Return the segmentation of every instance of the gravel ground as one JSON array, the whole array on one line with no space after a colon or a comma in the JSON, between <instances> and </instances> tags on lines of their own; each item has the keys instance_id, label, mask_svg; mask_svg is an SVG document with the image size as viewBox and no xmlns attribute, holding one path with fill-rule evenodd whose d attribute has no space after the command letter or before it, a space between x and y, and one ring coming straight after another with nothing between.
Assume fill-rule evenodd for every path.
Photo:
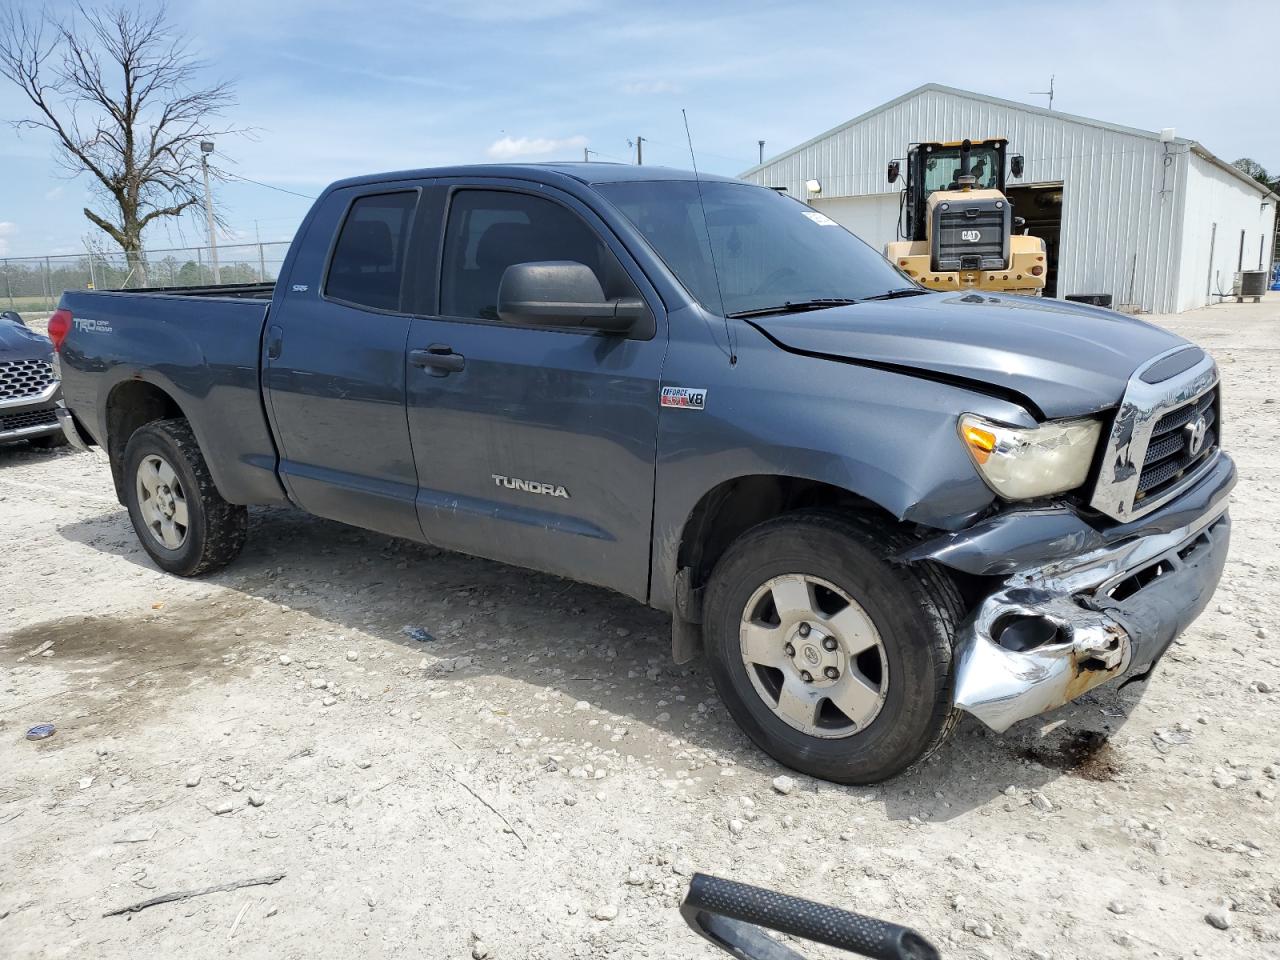
<instances>
[{"instance_id":1,"label":"gravel ground","mask_svg":"<svg viewBox=\"0 0 1280 960\"><path fill-rule=\"evenodd\" d=\"M684 927L675 909L692 870L716 873L912 924L953 957L1260 957L1280 954L1280 825L1275 802L1280 751L1280 657L1275 648L1277 621L1280 295L1257 306L1225 305L1164 321L1214 351L1224 371L1227 441L1240 466L1232 553L1220 594L1143 689L1104 690L997 737L970 719L931 761L885 786L847 789L786 774L744 740L718 703L703 666L673 667L664 617L602 590L381 537L284 509L253 510L248 549L234 566L199 582L160 575L140 549L103 466L88 455L0 447L0 837L0 953L6 957L471 957L705 957L714 953ZM284 874L279 880L110 917L105 913L158 895ZM23 733L40 721L57 724L53 738L29 743Z\"/></svg>"}]
</instances>

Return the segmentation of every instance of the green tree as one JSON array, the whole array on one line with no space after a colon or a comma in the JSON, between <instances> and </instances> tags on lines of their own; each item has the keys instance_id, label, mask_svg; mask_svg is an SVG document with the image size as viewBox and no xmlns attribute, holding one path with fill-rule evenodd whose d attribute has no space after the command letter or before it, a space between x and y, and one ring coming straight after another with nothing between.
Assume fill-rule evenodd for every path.
<instances>
[{"instance_id":1,"label":"green tree","mask_svg":"<svg viewBox=\"0 0 1280 960\"><path fill-rule=\"evenodd\" d=\"M1254 179L1272 191L1280 192L1280 177L1274 177L1259 163L1249 158L1240 158L1233 162L1233 166L1248 176Z\"/></svg>"}]
</instances>

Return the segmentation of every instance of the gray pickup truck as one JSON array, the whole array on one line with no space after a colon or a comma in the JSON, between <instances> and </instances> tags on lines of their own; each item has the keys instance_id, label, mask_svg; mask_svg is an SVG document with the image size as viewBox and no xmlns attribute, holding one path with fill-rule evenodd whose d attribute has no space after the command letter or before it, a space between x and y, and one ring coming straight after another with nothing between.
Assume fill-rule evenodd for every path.
<instances>
[{"instance_id":1,"label":"gray pickup truck","mask_svg":"<svg viewBox=\"0 0 1280 960\"><path fill-rule=\"evenodd\" d=\"M1226 561L1234 464L1221 450L1218 370L1205 352L1163 329L1105 310L1041 299L924 291L857 238L808 206L766 188L671 170L603 163L435 168L344 180L327 188L302 224L274 286L134 292L66 292L50 323L64 382L63 426L71 442L105 447L116 488L146 549L162 569L189 577L231 562L246 539L248 504L291 504L325 518L607 587L673 615L672 656L683 663L701 650L728 711L758 745L787 766L839 782L872 782L895 775L939 746L964 710L997 730L1070 701L1104 681L1141 679L1208 602Z\"/></svg>"}]
</instances>

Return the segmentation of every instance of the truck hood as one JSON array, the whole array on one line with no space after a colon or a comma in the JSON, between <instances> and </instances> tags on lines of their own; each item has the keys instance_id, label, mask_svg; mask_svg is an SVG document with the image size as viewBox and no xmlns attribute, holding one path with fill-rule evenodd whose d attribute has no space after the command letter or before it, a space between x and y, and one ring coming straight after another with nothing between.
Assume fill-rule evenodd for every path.
<instances>
[{"instance_id":1,"label":"truck hood","mask_svg":"<svg viewBox=\"0 0 1280 960\"><path fill-rule=\"evenodd\" d=\"M7 361L29 359L47 359L52 353L52 343L48 338L21 325L0 317L0 361Z\"/></svg>"},{"instance_id":2,"label":"truck hood","mask_svg":"<svg viewBox=\"0 0 1280 960\"><path fill-rule=\"evenodd\" d=\"M874 301L804 313L751 318L750 322L781 347L791 351L872 366L913 371L1017 399L1033 413L1050 419L1090 414L1117 405L1134 370L1146 360L1187 342L1166 330L1113 311L1064 301L1003 295L991 296L970 292L929 294L884 301Z\"/></svg>"}]
</instances>

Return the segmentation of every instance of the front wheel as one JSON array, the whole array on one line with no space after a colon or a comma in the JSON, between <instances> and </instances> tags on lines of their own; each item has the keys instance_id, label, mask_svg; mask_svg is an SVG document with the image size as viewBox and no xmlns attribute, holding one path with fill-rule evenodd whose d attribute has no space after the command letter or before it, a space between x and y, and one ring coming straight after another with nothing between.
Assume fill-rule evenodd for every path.
<instances>
[{"instance_id":1,"label":"front wheel","mask_svg":"<svg viewBox=\"0 0 1280 960\"><path fill-rule=\"evenodd\" d=\"M963 612L955 586L943 571L926 565L900 566L889 560L900 538L892 528L864 516L815 511L784 516L751 529L730 546L710 576L704 609L704 642L713 678L726 707L750 738L779 762L807 774L841 783L875 783L900 773L943 743L959 716L952 706L951 669L955 627Z\"/></svg>"},{"instance_id":2,"label":"front wheel","mask_svg":"<svg viewBox=\"0 0 1280 960\"><path fill-rule=\"evenodd\" d=\"M247 508L226 502L217 490L189 423L184 418L150 422L134 432L126 447L123 464L127 510L142 546L162 570L182 576L195 576L224 566L238 555L247 537Z\"/></svg>"}]
</instances>

